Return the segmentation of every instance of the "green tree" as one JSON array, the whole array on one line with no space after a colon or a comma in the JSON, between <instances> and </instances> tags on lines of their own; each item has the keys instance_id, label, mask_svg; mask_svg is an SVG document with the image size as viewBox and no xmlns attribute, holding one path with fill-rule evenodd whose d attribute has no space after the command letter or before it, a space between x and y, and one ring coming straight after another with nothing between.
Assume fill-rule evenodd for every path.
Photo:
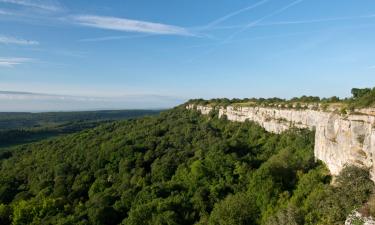
<instances>
[{"instance_id":1,"label":"green tree","mask_svg":"<svg viewBox=\"0 0 375 225\"><path fill-rule=\"evenodd\" d=\"M216 204L213 210L209 219L209 225L239 225L256 224L258 214L258 210L254 202L247 194L243 193L238 193L234 195L230 195L220 202Z\"/></svg>"},{"instance_id":2,"label":"green tree","mask_svg":"<svg viewBox=\"0 0 375 225\"><path fill-rule=\"evenodd\" d=\"M0 204L0 224L7 225L8 225L12 222L11 221L12 210L10 206L4 204Z\"/></svg>"},{"instance_id":3,"label":"green tree","mask_svg":"<svg viewBox=\"0 0 375 225\"><path fill-rule=\"evenodd\" d=\"M362 88L364 89L357 88L353 88L351 91L353 98L357 99L362 97L371 92L371 89L369 88Z\"/></svg>"}]
</instances>

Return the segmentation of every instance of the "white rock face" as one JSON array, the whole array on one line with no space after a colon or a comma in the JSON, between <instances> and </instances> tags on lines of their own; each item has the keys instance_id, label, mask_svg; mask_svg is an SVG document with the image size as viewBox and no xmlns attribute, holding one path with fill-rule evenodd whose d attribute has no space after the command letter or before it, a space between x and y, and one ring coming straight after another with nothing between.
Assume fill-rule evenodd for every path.
<instances>
[{"instance_id":1,"label":"white rock face","mask_svg":"<svg viewBox=\"0 0 375 225\"><path fill-rule=\"evenodd\" d=\"M375 225L375 220L371 217L366 217L362 215L358 212L354 211L351 215L349 215L345 222L345 225L355 225L359 224L358 222L360 222L360 224L366 225Z\"/></svg>"},{"instance_id":2,"label":"white rock face","mask_svg":"<svg viewBox=\"0 0 375 225\"><path fill-rule=\"evenodd\" d=\"M343 116L333 112L327 112L309 109L302 110L273 108L253 107L237 107L229 106L226 108L219 108L219 117L226 116L228 120L242 122L247 120L256 122L270 132L276 133L280 133L293 127L302 128L307 128L312 130L316 130L315 139L315 146L314 153L316 158L323 161L327 166L333 175L338 175L345 165L348 164L367 167L371 169L371 176L375 182L375 166L373 162L375 155L375 121L374 110L363 110L360 115L349 115ZM188 105L187 109L195 109L199 111L203 114L208 114L214 109L209 106L200 106ZM372 112L367 114L364 112Z\"/></svg>"}]
</instances>

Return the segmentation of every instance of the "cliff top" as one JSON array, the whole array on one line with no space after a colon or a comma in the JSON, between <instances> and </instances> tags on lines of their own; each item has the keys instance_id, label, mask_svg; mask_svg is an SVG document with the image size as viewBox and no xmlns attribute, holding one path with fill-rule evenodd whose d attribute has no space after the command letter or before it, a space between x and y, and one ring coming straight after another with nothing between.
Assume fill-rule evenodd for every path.
<instances>
[{"instance_id":1,"label":"cliff top","mask_svg":"<svg viewBox=\"0 0 375 225\"><path fill-rule=\"evenodd\" d=\"M353 97L341 99L339 97L335 96L327 98L322 98L315 96L305 96L288 99L276 98L254 98L236 99L238 98L230 99L224 98L207 100L201 99L194 99L187 102L186 104L204 105L214 107L224 107L228 106L241 107L270 107L275 108L298 109L308 109L335 112L342 114L360 114L375 115L375 88L353 88L351 91Z\"/></svg>"}]
</instances>

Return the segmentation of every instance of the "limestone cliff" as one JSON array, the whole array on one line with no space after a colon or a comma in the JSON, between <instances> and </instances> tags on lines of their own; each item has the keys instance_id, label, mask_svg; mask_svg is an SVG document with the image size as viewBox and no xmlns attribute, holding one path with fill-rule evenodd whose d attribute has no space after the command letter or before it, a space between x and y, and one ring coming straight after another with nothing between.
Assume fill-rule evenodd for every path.
<instances>
[{"instance_id":1,"label":"limestone cliff","mask_svg":"<svg viewBox=\"0 0 375 225\"><path fill-rule=\"evenodd\" d=\"M280 133L292 127L305 128L316 130L315 139L315 147L314 152L316 158L322 160L327 166L333 175L337 175L346 164L353 164L370 168L373 179L375 181L375 166L373 162L375 153L375 121L374 110L369 109L363 110L359 113L348 115L343 115L333 112L316 109L302 109L304 110L261 107L237 107L229 106L225 108L221 107L217 108L220 117L226 116L228 120L243 122L247 120L256 122L270 132L276 133ZM210 113L215 108L208 106L200 106L188 105L187 109L195 109L204 114Z\"/></svg>"}]
</instances>

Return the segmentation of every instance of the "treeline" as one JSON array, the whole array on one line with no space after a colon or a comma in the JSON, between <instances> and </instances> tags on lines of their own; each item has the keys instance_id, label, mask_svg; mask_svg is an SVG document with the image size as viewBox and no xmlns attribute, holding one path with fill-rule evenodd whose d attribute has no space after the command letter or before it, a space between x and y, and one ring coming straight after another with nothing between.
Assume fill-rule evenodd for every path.
<instances>
[{"instance_id":1,"label":"treeline","mask_svg":"<svg viewBox=\"0 0 375 225\"><path fill-rule=\"evenodd\" d=\"M279 135L267 133L263 128L251 122L239 123L218 119L214 112L207 116L202 116L194 111L189 111L179 107L156 116L108 124L78 133L19 147L11 151L12 155L0 160L0 224L80 224L171 225L207 224L212 225L243 225L247 224L278 225L298 224L319 225L342 224L348 214L366 201L373 189L373 185L366 170L353 167L347 167L336 180L334 185L329 185L332 181L326 168L314 159L313 151L314 141L314 133L306 130L293 130Z\"/></svg>"},{"instance_id":2,"label":"treeline","mask_svg":"<svg viewBox=\"0 0 375 225\"><path fill-rule=\"evenodd\" d=\"M0 130L0 148L8 147L13 145L17 145L32 142L34 142L48 138L61 135L69 134L81 131L87 129L93 128L100 125L105 123L109 123L111 121L99 121L97 122L83 121L81 122L74 122L56 125L57 126L52 126L33 128L16 129L4 130Z\"/></svg>"},{"instance_id":3,"label":"treeline","mask_svg":"<svg viewBox=\"0 0 375 225\"><path fill-rule=\"evenodd\" d=\"M361 108L374 106L375 98L375 88L367 88L361 89L355 88L353 89L352 90L352 94L353 96L351 100L351 104L355 107Z\"/></svg>"},{"instance_id":4,"label":"treeline","mask_svg":"<svg viewBox=\"0 0 375 225\"><path fill-rule=\"evenodd\" d=\"M275 97L273 98L247 98L241 99L235 98L231 99L223 98L206 100L202 99L195 99L191 100L186 104L208 105L223 106L227 106L240 103L245 103L251 105L264 105L264 106L277 104L290 105L290 106L303 103L304 104L319 103L323 104L340 103L344 104L346 109L362 108L375 106L375 88L362 88L364 89L356 88L351 89L352 97L348 98L341 99L337 96L333 96L328 98L321 98L317 96L308 96L296 97L289 99L284 99Z\"/></svg>"}]
</instances>

